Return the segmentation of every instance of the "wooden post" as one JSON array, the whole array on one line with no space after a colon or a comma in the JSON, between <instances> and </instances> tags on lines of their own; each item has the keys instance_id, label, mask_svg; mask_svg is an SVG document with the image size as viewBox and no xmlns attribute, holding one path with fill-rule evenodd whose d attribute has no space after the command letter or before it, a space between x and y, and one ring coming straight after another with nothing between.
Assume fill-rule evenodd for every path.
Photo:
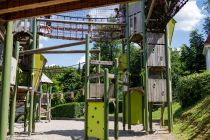
<instances>
[{"instance_id":1,"label":"wooden post","mask_svg":"<svg viewBox=\"0 0 210 140\"><path fill-rule=\"evenodd\" d=\"M108 126L109 116L109 77L108 79L109 70L106 68L104 71L104 140L108 140L109 136L109 130Z\"/></svg>"},{"instance_id":2,"label":"wooden post","mask_svg":"<svg viewBox=\"0 0 210 140\"><path fill-rule=\"evenodd\" d=\"M36 56L32 55L32 60L31 69L32 67L31 74L31 84L30 84L32 88L32 90L30 94L30 106L29 121L29 131L28 135L30 136L33 130L32 131L33 127L33 123L34 107L34 89L35 91L34 87L35 89L34 84L35 86L34 80L34 76L35 72L34 74L35 61L35 57ZM36 20L34 17L33 22L33 41L31 50L32 49L36 49L36 44L37 36L36 38L37 32Z\"/></svg>"},{"instance_id":3,"label":"wooden post","mask_svg":"<svg viewBox=\"0 0 210 140\"><path fill-rule=\"evenodd\" d=\"M16 77L16 84L14 86L14 90L11 103L11 108L10 112L11 112L10 116L9 131L10 137L12 140L14 133L14 125L15 121L16 105L16 100L17 96L18 82L19 78L18 67L19 51L20 46L19 42L16 42L15 51L15 59L17 60L17 64Z\"/></svg>"},{"instance_id":4,"label":"wooden post","mask_svg":"<svg viewBox=\"0 0 210 140\"><path fill-rule=\"evenodd\" d=\"M119 139L118 138L119 133L118 135L118 128L119 130L118 125L118 120L119 106L118 96L119 92L119 87L118 80L119 82L118 70L119 62L118 64L118 60L116 57L115 62L115 85L114 89L115 91L114 90L115 105L115 113L114 126L115 136L115 140Z\"/></svg>"},{"instance_id":5,"label":"wooden post","mask_svg":"<svg viewBox=\"0 0 210 140\"><path fill-rule=\"evenodd\" d=\"M89 45L90 39L88 33L86 36L86 54L85 61L86 59L85 70L85 140L88 140L88 101L90 89L89 88L90 82L88 76L89 78L90 73L89 68L90 64L89 49Z\"/></svg>"},{"instance_id":6,"label":"wooden post","mask_svg":"<svg viewBox=\"0 0 210 140\"><path fill-rule=\"evenodd\" d=\"M170 59L171 61L170 56L170 50L169 39L168 30L166 27L165 36L165 47L166 63L166 71L167 75L166 82L167 98L168 112L168 129L171 134L172 130L173 120L172 116L173 118L172 113L172 91L171 87L172 89L171 82L171 68Z\"/></svg>"},{"instance_id":7,"label":"wooden post","mask_svg":"<svg viewBox=\"0 0 210 140\"><path fill-rule=\"evenodd\" d=\"M4 49L3 58L2 76L2 81L0 99L0 140L6 140L7 135L8 123L9 107L10 89L10 85L11 67L12 56L13 44L13 36L12 32L13 28L13 23L12 21L8 21L6 27L6 32Z\"/></svg>"},{"instance_id":8,"label":"wooden post","mask_svg":"<svg viewBox=\"0 0 210 140\"><path fill-rule=\"evenodd\" d=\"M153 131L152 126L152 109L153 103L151 102L149 102L149 124L150 132L152 132Z\"/></svg>"},{"instance_id":9,"label":"wooden post","mask_svg":"<svg viewBox=\"0 0 210 140\"><path fill-rule=\"evenodd\" d=\"M122 95L123 93L123 101L122 105L123 119L122 121L123 125L123 131L125 131L126 117L125 113L126 115L125 110L126 112L125 105L125 92L123 91ZM123 39L122 41L122 52L124 55L125 51L125 43ZM123 72L122 76L126 73L124 72ZM126 30L127 32L127 27Z\"/></svg>"},{"instance_id":10,"label":"wooden post","mask_svg":"<svg viewBox=\"0 0 210 140\"><path fill-rule=\"evenodd\" d=\"M148 91L147 93L148 87L148 75L147 60L148 60L147 55L147 41L146 28L145 24L146 26L145 15L145 0L142 0L141 4L142 8L141 7L142 13L142 18L143 22L142 26L143 32L143 42L144 58L144 110L145 110L144 114L145 118L144 120L145 120L144 124L146 132L148 132L148 126L149 120L148 116L149 118L148 109Z\"/></svg>"},{"instance_id":11,"label":"wooden post","mask_svg":"<svg viewBox=\"0 0 210 140\"><path fill-rule=\"evenodd\" d=\"M128 64L128 71L127 69L128 73L128 81L130 86L130 47L129 32L130 25L129 22L129 6L127 2L126 7L126 40L127 48L128 62L127 60ZM130 132L131 128L131 97L130 92L128 89L127 93L128 91L127 96L128 94L128 129ZM129 89L129 85L128 88Z\"/></svg>"}]
</instances>

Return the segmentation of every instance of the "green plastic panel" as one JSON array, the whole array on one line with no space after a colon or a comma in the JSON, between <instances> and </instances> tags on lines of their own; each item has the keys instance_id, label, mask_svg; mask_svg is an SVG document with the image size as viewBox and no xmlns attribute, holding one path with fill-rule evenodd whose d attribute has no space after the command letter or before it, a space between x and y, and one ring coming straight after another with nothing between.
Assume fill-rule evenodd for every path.
<instances>
[{"instance_id":1,"label":"green plastic panel","mask_svg":"<svg viewBox=\"0 0 210 140\"><path fill-rule=\"evenodd\" d=\"M104 139L104 102L88 102L88 137L91 138Z\"/></svg>"},{"instance_id":2,"label":"green plastic panel","mask_svg":"<svg viewBox=\"0 0 210 140\"><path fill-rule=\"evenodd\" d=\"M41 78L42 74L42 71L47 61L45 57L41 54L35 54L35 65L34 70L35 68L34 79L34 84L36 85L33 85L35 89L36 90L37 90L39 86L39 82Z\"/></svg>"},{"instance_id":3,"label":"green plastic panel","mask_svg":"<svg viewBox=\"0 0 210 140\"><path fill-rule=\"evenodd\" d=\"M127 53L122 54L119 58L119 65L118 69L121 71L123 71L128 68L128 57Z\"/></svg>"},{"instance_id":4,"label":"green plastic panel","mask_svg":"<svg viewBox=\"0 0 210 140\"><path fill-rule=\"evenodd\" d=\"M169 39L170 46L172 41L175 25L176 23L176 21L172 18L167 25L168 27L167 26L168 30L169 34L168 33Z\"/></svg>"},{"instance_id":5,"label":"green plastic panel","mask_svg":"<svg viewBox=\"0 0 210 140\"><path fill-rule=\"evenodd\" d=\"M143 113L142 106L142 95L139 93L135 91L131 91L130 96L131 94L131 124L133 125L142 124L142 120L143 116L142 118ZM126 94L125 99L125 121L127 125L128 123L128 94Z\"/></svg>"}]
</instances>

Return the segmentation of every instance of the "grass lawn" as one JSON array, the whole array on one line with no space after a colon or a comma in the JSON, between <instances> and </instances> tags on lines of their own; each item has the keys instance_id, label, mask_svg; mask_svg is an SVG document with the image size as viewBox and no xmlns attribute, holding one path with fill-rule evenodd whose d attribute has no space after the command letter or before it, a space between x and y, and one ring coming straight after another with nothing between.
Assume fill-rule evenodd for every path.
<instances>
[{"instance_id":1,"label":"grass lawn","mask_svg":"<svg viewBox=\"0 0 210 140\"><path fill-rule=\"evenodd\" d=\"M189 108L183 109L181 107L178 102L173 103L173 117L174 119L173 132L175 135L177 139L184 140L196 139L201 140L206 140L210 138L210 95L205 98ZM160 118L160 109L156 110L158 111L153 112L153 120L161 119ZM165 108L164 117L166 121L167 119L167 108Z\"/></svg>"}]
</instances>

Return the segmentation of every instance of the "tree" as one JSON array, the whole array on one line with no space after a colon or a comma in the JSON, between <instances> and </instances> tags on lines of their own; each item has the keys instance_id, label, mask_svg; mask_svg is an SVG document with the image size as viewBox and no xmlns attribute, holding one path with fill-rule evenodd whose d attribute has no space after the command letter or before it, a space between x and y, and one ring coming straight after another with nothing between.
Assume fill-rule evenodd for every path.
<instances>
[{"instance_id":1,"label":"tree","mask_svg":"<svg viewBox=\"0 0 210 140\"><path fill-rule=\"evenodd\" d=\"M171 68L172 82L172 89L174 94L176 94L176 91L177 83L180 77L182 77L184 73L184 66L181 60L181 55L180 51L176 50L178 49L173 49L171 52L171 64L172 70Z\"/></svg>"},{"instance_id":2,"label":"tree","mask_svg":"<svg viewBox=\"0 0 210 140\"><path fill-rule=\"evenodd\" d=\"M210 11L210 4L209 0L204 0L203 3L203 10L206 16L204 20L203 27L203 29L206 34L206 35L210 34L210 13L209 15Z\"/></svg>"},{"instance_id":3,"label":"tree","mask_svg":"<svg viewBox=\"0 0 210 140\"><path fill-rule=\"evenodd\" d=\"M204 20L203 29L204 31L207 35L210 34L210 16L207 16Z\"/></svg>"},{"instance_id":4,"label":"tree","mask_svg":"<svg viewBox=\"0 0 210 140\"><path fill-rule=\"evenodd\" d=\"M61 77L59 79L60 84L63 88L63 92L74 91L72 90L77 90L83 87L83 83L81 81L81 76L78 72L77 69L73 68L68 68L70 69L67 69L65 74Z\"/></svg>"},{"instance_id":5,"label":"tree","mask_svg":"<svg viewBox=\"0 0 210 140\"><path fill-rule=\"evenodd\" d=\"M197 30L195 30L190 33L190 46L184 45L181 48L181 55L180 60L183 62L184 66L184 70L190 73L199 72L202 70L206 69L205 56L203 55L204 41L202 34L199 34Z\"/></svg>"}]
</instances>

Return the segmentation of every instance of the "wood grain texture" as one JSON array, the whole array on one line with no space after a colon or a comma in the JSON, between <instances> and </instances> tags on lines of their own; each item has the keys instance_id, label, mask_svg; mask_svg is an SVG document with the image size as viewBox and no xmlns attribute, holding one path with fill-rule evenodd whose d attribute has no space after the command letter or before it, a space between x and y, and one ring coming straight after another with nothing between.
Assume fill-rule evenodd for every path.
<instances>
[{"instance_id":1,"label":"wood grain texture","mask_svg":"<svg viewBox=\"0 0 210 140\"><path fill-rule=\"evenodd\" d=\"M21 1L17 0L14 0L10 1L0 2L0 18L6 20L11 20L27 18L40 16L53 14L66 12L79 10L98 7L109 5L110 5L127 2L132 1L138 1L136 0L80 0L74 1L70 0L66 0L61 3L62 0L54 0L55 2L54 4L50 3L50 1L52 2L52 0L24 0ZM47 7L46 4L40 5L38 4L43 2L49 2ZM30 6L30 10L29 8Z\"/></svg>"},{"instance_id":2,"label":"wood grain texture","mask_svg":"<svg viewBox=\"0 0 210 140\"><path fill-rule=\"evenodd\" d=\"M166 79L148 79L148 94L149 94L148 96L149 102L166 102Z\"/></svg>"}]
</instances>

